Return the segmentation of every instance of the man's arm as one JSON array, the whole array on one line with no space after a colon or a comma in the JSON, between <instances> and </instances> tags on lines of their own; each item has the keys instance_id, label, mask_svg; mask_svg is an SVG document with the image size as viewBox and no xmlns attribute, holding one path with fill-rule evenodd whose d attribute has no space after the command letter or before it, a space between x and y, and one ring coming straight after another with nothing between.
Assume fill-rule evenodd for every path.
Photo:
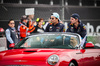
<instances>
[{"instance_id":1,"label":"man's arm","mask_svg":"<svg viewBox=\"0 0 100 66\"><path fill-rule=\"evenodd\" d=\"M60 31L61 32L65 31L64 30L64 25L62 23L62 27Z\"/></svg>"},{"instance_id":2,"label":"man's arm","mask_svg":"<svg viewBox=\"0 0 100 66\"><path fill-rule=\"evenodd\" d=\"M85 25L83 25L81 35L83 39L86 35L87 34Z\"/></svg>"},{"instance_id":3,"label":"man's arm","mask_svg":"<svg viewBox=\"0 0 100 66\"><path fill-rule=\"evenodd\" d=\"M49 32L49 24L48 24L45 30L45 32Z\"/></svg>"},{"instance_id":4,"label":"man's arm","mask_svg":"<svg viewBox=\"0 0 100 66\"><path fill-rule=\"evenodd\" d=\"M70 29L70 24L68 24L66 32L71 32Z\"/></svg>"},{"instance_id":5,"label":"man's arm","mask_svg":"<svg viewBox=\"0 0 100 66\"><path fill-rule=\"evenodd\" d=\"M11 43L15 43L14 42L11 37L10 30L8 28L5 33L6 35L7 40Z\"/></svg>"}]
</instances>

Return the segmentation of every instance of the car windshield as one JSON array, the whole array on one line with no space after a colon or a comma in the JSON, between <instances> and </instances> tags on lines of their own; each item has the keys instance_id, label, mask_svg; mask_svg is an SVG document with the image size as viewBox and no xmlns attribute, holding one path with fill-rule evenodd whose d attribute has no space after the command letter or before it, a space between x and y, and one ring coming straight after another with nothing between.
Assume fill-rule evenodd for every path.
<instances>
[{"instance_id":1,"label":"car windshield","mask_svg":"<svg viewBox=\"0 0 100 66\"><path fill-rule=\"evenodd\" d=\"M30 37L24 39L15 46L15 49L24 48L56 48L69 49L73 49L79 44L79 40L77 36L69 35L61 35L51 34L48 34L44 35L34 35Z\"/></svg>"}]
</instances>

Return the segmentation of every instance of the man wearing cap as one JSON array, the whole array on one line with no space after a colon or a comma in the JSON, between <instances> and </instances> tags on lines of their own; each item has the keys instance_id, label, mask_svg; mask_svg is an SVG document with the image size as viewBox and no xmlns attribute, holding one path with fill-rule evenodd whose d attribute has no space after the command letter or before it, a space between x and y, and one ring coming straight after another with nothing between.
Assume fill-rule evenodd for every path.
<instances>
[{"instance_id":1,"label":"man wearing cap","mask_svg":"<svg viewBox=\"0 0 100 66\"><path fill-rule=\"evenodd\" d=\"M51 22L51 23L48 24L45 30L45 32L63 32L64 28L64 25L61 23L59 22L61 21L58 13L54 12L55 13L52 13L50 18Z\"/></svg>"},{"instance_id":2,"label":"man wearing cap","mask_svg":"<svg viewBox=\"0 0 100 66\"><path fill-rule=\"evenodd\" d=\"M71 15L70 19L70 23L68 23L68 30L67 28L66 32L78 33L82 38L83 39L86 35L86 29L85 25L81 22L79 18L81 17L76 13L75 13Z\"/></svg>"},{"instance_id":3,"label":"man wearing cap","mask_svg":"<svg viewBox=\"0 0 100 66\"><path fill-rule=\"evenodd\" d=\"M23 15L21 19L21 21L18 26L18 30L20 39L21 40L26 37L29 33L34 31L35 29L36 28L32 25L31 24L28 28L27 25L27 21L28 23L27 16Z\"/></svg>"}]
</instances>

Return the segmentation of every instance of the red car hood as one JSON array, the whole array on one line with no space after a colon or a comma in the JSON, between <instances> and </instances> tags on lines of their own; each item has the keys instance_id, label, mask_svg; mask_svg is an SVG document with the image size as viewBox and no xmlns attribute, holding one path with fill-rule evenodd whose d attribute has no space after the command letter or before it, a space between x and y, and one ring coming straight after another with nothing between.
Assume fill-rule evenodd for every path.
<instances>
[{"instance_id":1,"label":"red car hood","mask_svg":"<svg viewBox=\"0 0 100 66\"><path fill-rule=\"evenodd\" d=\"M44 60L48 58L49 56L62 50L60 49L11 49L13 50L9 50L1 52L0 53L0 60L8 60L6 61L11 60L36 60L34 61L39 60Z\"/></svg>"},{"instance_id":2,"label":"red car hood","mask_svg":"<svg viewBox=\"0 0 100 66\"><path fill-rule=\"evenodd\" d=\"M13 50L9 50L1 52L0 53L0 61L6 61L19 60L28 60L32 61L36 60L34 61L39 60L37 61L41 60L42 60L42 61L47 59L50 55L54 54L58 54L56 53L60 54L58 52L64 51L66 49L11 49ZM67 50L68 52L72 50Z\"/></svg>"}]
</instances>

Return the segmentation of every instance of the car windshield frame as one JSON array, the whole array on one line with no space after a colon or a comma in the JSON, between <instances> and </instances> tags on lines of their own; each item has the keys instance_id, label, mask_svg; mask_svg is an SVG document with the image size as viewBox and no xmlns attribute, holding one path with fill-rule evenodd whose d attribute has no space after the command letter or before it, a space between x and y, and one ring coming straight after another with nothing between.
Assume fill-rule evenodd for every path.
<instances>
[{"instance_id":1,"label":"car windshield frame","mask_svg":"<svg viewBox=\"0 0 100 66\"><path fill-rule=\"evenodd\" d=\"M78 43L77 44L79 45L80 44L80 39L78 35L75 34L65 34L65 33L58 33L58 34L53 34L51 33L49 34L48 32L47 34L36 34L36 35L29 36L25 38L17 44L15 45L14 49L24 49L24 48L27 49L27 48L58 48L58 49L76 49L77 48L77 46L76 47L73 47L72 45L70 46L70 44L67 45L68 42L70 42L70 39L69 38L74 37L75 38L75 36ZM23 45L32 44L29 46L29 45L27 47ZM40 41L41 43L39 44L39 42L37 43L37 41L36 40ZM37 44L35 45L36 42ZM44 38L44 40L42 38ZM67 40L65 41L65 39ZM42 43L44 41L44 43ZM33 47L36 46L36 47ZM32 41L34 41L32 42ZM25 43L27 43L25 44ZM30 47L30 46L32 46ZM41 38L41 39L40 39ZM34 40L33 40L34 39ZM34 42L34 43L33 42ZM67 42L67 43L66 43ZM66 44L66 45L65 44Z\"/></svg>"}]
</instances>

